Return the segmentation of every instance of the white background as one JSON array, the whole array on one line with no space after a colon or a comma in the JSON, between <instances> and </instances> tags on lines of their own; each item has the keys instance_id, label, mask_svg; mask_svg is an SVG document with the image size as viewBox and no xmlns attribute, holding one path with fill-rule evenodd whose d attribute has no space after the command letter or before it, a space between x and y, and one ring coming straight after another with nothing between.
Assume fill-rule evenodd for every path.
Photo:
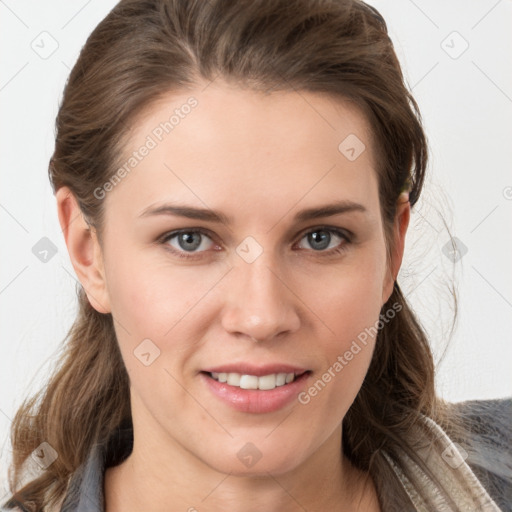
<instances>
[{"instance_id":1,"label":"white background","mask_svg":"<svg viewBox=\"0 0 512 512\"><path fill-rule=\"evenodd\" d=\"M512 274L510 267L512 248L512 149L512 2L508 0L453 1L437 0L372 0L386 20L407 80L422 112L431 148L430 176L409 230L405 260L399 281L431 337L438 368L438 391L443 397L455 401L503 397L512 395ZM53 149L54 121L65 81L89 33L116 2L101 0L0 0L0 42L2 46L0 82L1 124L0 131L0 226L1 232L0 307L0 481L4 477L10 453L8 436L11 420L23 397L36 390L48 375L62 341L74 317L76 280L58 223L55 202L47 177L47 165ZM450 236L442 219L468 251L455 265L442 251ZM35 257L31 248L43 237L48 237L59 250L46 264ZM454 334L450 338L451 300L449 286L455 281L459 302L459 320ZM37 54L57 47L51 56Z\"/></svg>"}]
</instances>

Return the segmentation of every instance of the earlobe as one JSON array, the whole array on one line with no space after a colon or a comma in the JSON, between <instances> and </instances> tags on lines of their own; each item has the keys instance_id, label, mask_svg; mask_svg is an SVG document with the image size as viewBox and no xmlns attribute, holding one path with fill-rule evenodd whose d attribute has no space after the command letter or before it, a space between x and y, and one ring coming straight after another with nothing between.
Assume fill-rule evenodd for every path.
<instances>
[{"instance_id":1,"label":"earlobe","mask_svg":"<svg viewBox=\"0 0 512 512\"><path fill-rule=\"evenodd\" d=\"M410 218L410 209L409 196L407 192L400 193L397 203L397 208L393 231L393 247L390 256L386 284L384 288L383 303L386 303L393 291L394 284L396 280L402 263L405 245L405 240Z\"/></svg>"},{"instance_id":2,"label":"earlobe","mask_svg":"<svg viewBox=\"0 0 512 512\"><path fill-rule=\"evenodd\" d=\"M79 280L82 285L91 305L100 313L107 313L111 311L107 290L101 248L94 229L86 221L79 207L75 197L68 187L63 186L56 193L58 216L60 224L65 240L71 262Z\"/></svg>"}]
</instances>

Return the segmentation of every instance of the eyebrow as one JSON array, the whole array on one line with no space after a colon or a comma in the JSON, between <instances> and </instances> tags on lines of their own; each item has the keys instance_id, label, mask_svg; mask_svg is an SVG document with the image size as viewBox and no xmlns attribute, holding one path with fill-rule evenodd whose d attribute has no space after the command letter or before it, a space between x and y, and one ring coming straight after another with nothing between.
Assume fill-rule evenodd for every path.
<instances>
[{"instance_id":1,"label":"eyebrow","mask_svg":"<svg viewBox=\"0 0 512 512\"><path fill-rule=\"evenodd\" d=\"M156 216L161 215L176 216L206 221L221 223L228 225L232 224L232 218L216 210L205 208L199 208L183 205L164 204L160 206L146 208L138 217ZM324 205L303 209L294 216L295 222L300 222L347 213L356 212L360 212L364 213L368 210L361 204L347 200L343 200Z\"/></svg>"}]
</instances>

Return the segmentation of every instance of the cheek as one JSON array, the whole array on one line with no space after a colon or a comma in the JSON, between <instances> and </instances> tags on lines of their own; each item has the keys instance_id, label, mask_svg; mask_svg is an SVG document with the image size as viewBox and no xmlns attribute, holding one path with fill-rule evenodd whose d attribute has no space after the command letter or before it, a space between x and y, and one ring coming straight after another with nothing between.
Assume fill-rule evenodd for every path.
<instances>
[{"instance_id":1,"label":"cheek","mask_svg":"<svg viewBox=\"0 0 512 512\"><path fill-rule=\"evenodd\" d=\"M321 293L317 289L314 298L317 306L312 308L331 332L327 337L320 337L319 349L323 352L324 364L300 403L316 409L315 414L324 421L333 425L343 417L358 393L368 369L372 357L381 309L382 291L385 269L383 262L384 253L378 248L361 256L357 264L337 269L334 273L321 279L326 283Z\"/></svg>"},{"instance_id":2,"label":"cheek","mask_svg":"<svg viewBox=\"0 0 512 512\"><path fill-rule=\"evenodd\" d=\"M308 289L303 296L311 298L311 309L317 313L337 340L342 344L355 337L363 330L373 324L378 318L382 304L382 296L385 273L385 253L380 246L364 251L360 251L356 257L345 265L340 265L319 273L317 279L309 277L303 281L304 287Z\"/></svg>"},{"instance_id":3,"label":"cheek","mask_svg":"<svg viewBox=\"0 0 512 512\"><path fill-rule=\"evenodd\" d=\"M148 337L162 338L178 322L187 315L222 275L222 269L209 269L197 266L180 266L166 262L165 255L156 252L131 250L126 252L126 257L107 268L108 291L114 317L126 326L127 330Z\"/></svg>"},{"instance_id":4,"label":"cheek","mask_svg":"<svg viewBox=\"0 0 512 512\"><path fill-rule=\"evenodd\" d=\"M185 332L183 330L194 315L194 307L207 291L208 275L201 279L197 279L197 269L173 268L158 258L142 252L138 254L130 254L128 250L123 259L106 268L108 289L116 333L124 363L134 387L148 404L169 394L169 386L173 381L163 370L167 370L174 374L175 368L181 367L193 351L192 337L197 335L197 331Z\"/></svg>"},{"instance_id":5,"label":"cheek","mask_svg":"<svg viewBox=\"0 0 512 512\"><path fill-rule=\"evenodd\" d=\"M163 273L159 273L149 266L141 262L125 260L117 265L107 274L108 290L114 318L130 332L137 336L142 335L149 338L161 335L164 330L170 328L174 313L183 299L183 288L179 278L172 280Z\"/></svg>"},{"instance_id":6,"label":"cheek","mask_svg":"<svg viewBox=\"0 0 512 512\"><path fill-rule=\"evenodd\" d=\"M154 392L161 385L168 382L169 377L160 378L164 369L177 374L181 372L199 348L198 341L202 339L208 324L205 320L204 304L208 301L203 301L227 271L225 267L176 266L165 261L161 254L125 251L126 256L120 261L106 267L108 289L116 333L123 359L131 380ZM149 367L144 366L142 354L149 353L151 362ZM164 390L163 394L168 394L168 390Z\"/></svg>"}]
</instances>

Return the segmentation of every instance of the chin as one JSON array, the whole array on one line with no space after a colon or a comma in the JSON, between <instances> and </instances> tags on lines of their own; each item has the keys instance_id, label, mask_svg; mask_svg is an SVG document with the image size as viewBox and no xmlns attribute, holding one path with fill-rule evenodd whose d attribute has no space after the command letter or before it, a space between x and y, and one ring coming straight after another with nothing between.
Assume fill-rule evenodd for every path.
<instances>
[{"instance_id":1,"label":"chin","mask_svg":"<svg viewBox=\"0 0 512 512\"><path fill-rule=\"evenodd\" d=\"M269 473L276 476L287 473L293 470L301 464L304 460L297 457L297 452L277 454L271 452L266 454L260 451L251 443L247 443L241 450L232 454L228 460L225 453L219 459L215 460L205 461L211 468L218 472L238 477L267 477Z\"/></svg>"}]
</instances>

